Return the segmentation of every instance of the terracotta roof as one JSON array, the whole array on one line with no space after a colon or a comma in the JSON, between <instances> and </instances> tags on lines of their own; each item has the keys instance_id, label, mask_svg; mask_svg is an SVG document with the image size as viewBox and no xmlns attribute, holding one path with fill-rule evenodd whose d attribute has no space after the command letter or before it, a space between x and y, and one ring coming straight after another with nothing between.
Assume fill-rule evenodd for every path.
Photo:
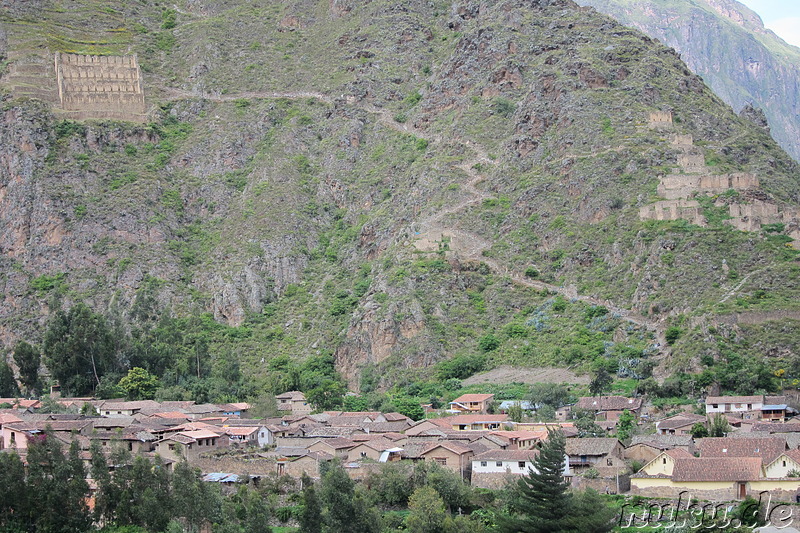
<instances>
[{"instance_id":1,"label":"terracotta roof","mask_svg":"<svg viewBox=\"0 0 800 533\"><path fill-rule=\"evenodd\" d=\"M112 403L104 403L101 408L101 410L106 410L110 411L117 410L127 410L156 409L160 409L162 404L151 400L142 400L140 401L132 401Z\"/></svg>"},{"instance_id":2,"label":"terracotta roof","mask_svg":"<svg viewBox=\"0 0 800 533\"><path fill-rule=\"evenodd\" d=\"M400 420L402 421L386 422L375 422L364 424L361 427L372 432L380 433L397 432L403 431L409 427L408 422Z\"/></svg>"},{"instance_id":3,"label":"terracotta roof","mask_svg":"<svg viewBox=\"0 0 800 533\"><path fill-rule=\"evenodd\" d=\"M705 405L714 404L729 404L733 403L738 404L745 404L764 403L764 396L708 396L705 401Z\"/></svg>"},{"instance_id":4,"label":"terracotta roof","mask_svg":"<svg viewBox=\"0 0 800 533\"><path fill-rule=\"evenodd\" d=\"M348 439L336 437L332 438L328 438L320 439L313 444L319 443L324 444L336 450L341 449L348 449L354 447L355 443Z\"/></svg>"},{"instance_id":5,"label":"terracotta roof","mask_svg":"<svg viewBox=\"0 0 800 533\"><path fill-rule=\"evenodd\" d=\"M538 450L488 450L473 457L472 460L497 461L531 461L539 454Z\"/></svg>"},{"instance_id":6,"label":"terracotta roof","mask_svg":"<svg viewBox=\"0 0 800 533\"><path fill-rule=\"evenodd\" d=\"M303 432L306 437L349 437L356 433L361 431L360 427L354 426L328 427L329 426L315 426L307 429L304 428Z\"/></svg>"},{"instance_id":7,"label":"terracotta roof","mask_svg":"<svg viewBox=\"0 0 800 533\"><path fill-rule=\"evenodd\" d=\"M377 451L384 451L390 449L396 448L397 444L387 439L376 439L373 440L356 443L356 447L362 445L370 448Z\"/></svg>"},{"instance_id":8,"label":"terracotta roof","mask_svg":"<svg viewBox=\"0 0 800 533\"><path fill-rule=\"evenodd\" d=\"M694 457L690 458L676 458L673 471L672 480L676 482L689 481L753 481L761 478L761 459L757 457Z\"/></svg>"},{"instance_id":9,"label":"terracotta roof","mask_svg":"<svg viewBox=\"0 0 800 533\"><path fill-rule=\"evenodd\" d=\"M221 436L221 435L212 431L206 430L192 430L190 431L183 431L179 432L179 434L195 439L213 438L217 438Z\"/></svg>"},{"instance_id":10,"label":"terracotta roof","mask_svg":"<svg viewBox=\"0 0 800 533\"><path fill-rule=\"evenodd\" d=\"M541 430L539 431L493 431L489 434L492 435L499 436L511 440L521 441L530 440L547 440L547 430Z\"/></svg>"},{"instance_id":11,"label":"terracotta roof","mask_svg":"<svg viewBox=\"0 0 800 533\"><path fill-rule=\"evenodd\" d=\"M771 433L781 433L800 432L800 424L794 423L791 424L781 423L759 422L754 424L752 430L755 431L759 431Z\"/></svg>"},{"instance_id":12,"label":"terracotta roof","mask_svg":"<svg viewBox=\"0 0 800 533\"><path fill-rule=\"evenodd\" d=\"M737 438L723 437L721 438L704 438L699 440L698 447L701 457L710 458L733 457L754 457L763 459L766 464L786 450L786 442L784 438L780 437L754 438Z\"/></svg>"},{"instance_id":13,"label":"terracotta roof","mask_svg":"<svg viewBox=\"0 0 800 533\"><path fill-rule=\"evenodd\" d=\"M94 428L114 428L127 427L135 423L136 419L134 417L124 416L123 417L113 418L95 418L91 419Z\"/></svg>"},{"instance_id":14,"label":"terracotta roof","mask_svg":"<svg viewBox=\"0 0 800 533\"><path fill-rule=\"evenodd\" d=\"M388 422L408 421L409 423L413 421L408 417L399 413L395 412L391 412L389 413L384 413L383 416L386 420Z\"/></svg>"},{"instance_id":15,"label":"terracotta roof","mask_svg":"<svg viewBox=\"0 0 800 533\"><path fill-rule=\"evenodd\" d=\"M462 455L468 453L474 453L471 449L467 447L457 443L449 441L438 441L429 443L420 453L420 455L425 455L429 453L439 447L444 448L458 455Z\"/></svg>"},{"instance_id":16,"label":"terracotta roof","mask_svg":"<svg viewBox=\"0 0 800 533\"><path fill-rule=\"evenodd\" d=\"M15 415L10 413L0 413L0 426L5 424L22 422L24 420Z\"/></svg>"},{"instance_id":17,"label":"terracotta roof","mask_svg":"<svg viewBox=\"0 0 800 533\"><path fill-rule=\"evenodd\" d=\"M233 436L249 436L258 431L258 427L253 426L251 427L223 427L222 430L227 434Z\"/></svg>"},{"instance_id":18,"label":"terracotta roof","mask_svg":"<svg viewBox=\"0 0 800 533\"><path fill-rule=\"evenodd\" d=\"M659 429L673 429L690 425L698 422L702 423L706 421L706 416L697 415L690 413L680 414L657 421L655 426Z\"/></svg>"},{"instance_id":19,"label":"terracotta roof","mask_svg":"<svg viewBox=\"0 0 800 533\"><path fill-rule=\"evenodd\" d=\"M671 448L673 449L668 449L662 452L674 459L683 458L691 458L695 456L682 448Z\"/></svg>"},{"instance_id":20,"label":"terracotta roof","mask_svg":"<svg viewBox=\"0 0 800 533\"><path fill-rule=\"evenodd\" d=\"M10 404L13 406L18 406L21 408L33 408L35 409L41 407L41 402L38 400L31 400L23 398L0 398L0 404Z\"/></svg>"},{"instance_id":21,"label":"terracotta roof","mask_svg":"<svg viewBox=\"0 0 800 533\"><path fill-rule=\"evenodd\" d=\"M589 455L596 456L601 456L610 454L619 443L619 440L615 438L570 438L566 440L566 453L571 456Z\"/></svg>"},{"instance_id":22,"label":"terracotta roof","mask_svg":"<svg viewBox=\"0 0 800 533\"><path fill-rule=\"evenodd\" d=\"M628 398L620 396L597 396L595 397L581 397L574 407L578 409L585 409L598 411L619 410L637 410L642 407L642 398Z\"/></svg>"},{"instance_id":23,"label":"terracotta roof","mask_svg":"<svg viewBox=\"0 0 800 533\"><path fill-rule=\"evenodd\" d=\"M185 419L189 418L187 414L179 411L171 411L167 412L154 412L151 416L159 418Z\"/></svg>"},{"instance_id":24,"label":"terracotta roof","mask_svg":"<svg viewBox=\"0 0 800 533\"><path fill-rule=\"evenodd\" d=\"M306 400L304 393L297 391L289 391L276 396L276 399L300 400Z\"/></svg>"},{"instance_id":25,"label":"terracotta roof","mask_svg":"<svg viewBox=\"0 0 800 533\"><path fill-rule=\"evenodd\" d=\"M679 446L688 446L692 444L693 440L691 435L635 435L632 439L631 445L640 444L646 444L657 448L664 449Z\"/></svg>"},{"instance_id":26,"label":"terracotta roof","mask_svg":"<svg viewBox=\"0 0 800 533\"><path fill-rule=\"evenodd\" d=\"M464 394L449 403L460 403L479 402L483 402L492 399L494 396L494 394Z\"/></svg>"}]
</instances>

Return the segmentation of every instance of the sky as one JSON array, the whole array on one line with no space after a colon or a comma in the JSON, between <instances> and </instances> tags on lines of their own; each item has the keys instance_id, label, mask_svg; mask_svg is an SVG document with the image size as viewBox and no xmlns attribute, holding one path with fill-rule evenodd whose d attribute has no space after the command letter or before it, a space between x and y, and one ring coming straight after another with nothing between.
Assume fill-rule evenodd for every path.
<instances>
[{"instance_id":1,"label":"sky","mask_svg":"<svg viewBox=\"0 0 800 533\"><path fill-rule=\"evenodd\" d=\"M796 46L800 46L800 0L738 0L757 13L762 19L766 27L770 29L787 42Z\"/></svg>"}]
</instances>

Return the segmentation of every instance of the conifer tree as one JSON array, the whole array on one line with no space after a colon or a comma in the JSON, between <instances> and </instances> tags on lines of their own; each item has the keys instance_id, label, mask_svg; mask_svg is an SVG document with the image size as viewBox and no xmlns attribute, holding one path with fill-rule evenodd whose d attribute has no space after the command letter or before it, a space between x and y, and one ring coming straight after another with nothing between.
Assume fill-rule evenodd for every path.
<instances>
[{"instance_id":1,"label":"conifer tree","mask_svg":"<svg viewBox=\"0 0 800 533\"><path fill-rule=\"evenodd\" d=\"M516 516L502 517L499 531L510 533L553 533L563 531L565 526L565 514L570 502L570 497L567 493L568 486L563 477L565 445L565 438L561 431L549 432L548 438L533 461L533 466L527 474L518 478L512 491L512 506Z\"/></svg>"},{"instance_id":2,"label":"conifer tree","mask_svg":"<svg viewBox=\"0 0 800 533\"><path fill-rule=\"evenodd\" d=\"M303 488L302 495L302 510L299 517L299 533L321 533L323 524L321 503L317 493L316 487L310 477L304 473L301 479Z\"/></svg>"}]
</instances>

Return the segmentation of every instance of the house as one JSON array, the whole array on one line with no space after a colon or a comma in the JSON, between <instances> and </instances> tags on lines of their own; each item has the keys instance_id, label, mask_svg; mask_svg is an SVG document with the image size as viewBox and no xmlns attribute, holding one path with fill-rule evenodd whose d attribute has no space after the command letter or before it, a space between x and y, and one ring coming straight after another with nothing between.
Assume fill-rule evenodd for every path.
<instances>
[{"instance_id":1,"label":"house","mask_svg":"<svg viewBox=\"0 0 800 533\"><path fill-rule=\"evenodd\" d=\"M618 439L614 438L567 438L566 443L566 453L569 458L569 465L577 472L583 471L589 468L595 468L603 475L608 474L612 475L628 468L623 459L624 448Z\"/></svg>"},{"instance_id":2,"label":"house","mask_svg":"<svg viewBox=\"0 0 800 533\"><path fill-rule=\"evenodd\" d=\"M620 396L597 396L595 397L581 397L577 403L572 408L573 410L582 409L593 411L597 419L612 421L618 420L619 416L626 410L637 416L642 406L642 398L628 398Z\"/></svg>"},{"instance_id":3,"label":"house","mask_svg":"<svg viewBox=\"0 0 800 533\"><path fill-rule=\"evenodd\" d=\"M503 487L510 476L526 475L533 466L533 460L539 454L538 450L517 450L490 450L472 457L472 471L471 484L476 487L498 489ZM571 477L571 471L569 465L569 459L565 455L563 474L565 478Z\"/></svg>"},{"instance_id":4,"label":"house","mask_svg":"<svg viewBox=\"0 0 800 533\"><path fill-rule=\"evenodd\" d=\"M765 404L761 407L760 420L767 422L785 422L787 415L788 405L784 403L780 404Z\"/></svg>"},{"instance_id":5,"label":"house","mask_svg":"<svg viewBox=\"0 0 800 533\"><path fill-rule=\"evenodd\" d=\"M691 458L695 456L682 449L675 448L663 451L646 463L637 473L649 476L672 476L676 459L683 458Z\"/></svg>"},{"instance_id":6,"label":"house","mask_svg":"<svg viewBox=\"0 0 800 533\"><path fill-rule=\"evenodd\" d=\"M260 428L256 426L243 427L222 426L221 430L228 438L231 445L248 446L259 446L259 429L265 430L265 428Z\"/></svg>"},{"instance_id":7,"label":"house","mask_svg":"<svg viewBox=\"0 0 800 533\"><path fill-rule=\"evenodd\" d=\"M307 401L304 394L299 391L289 391L275 397L278 404L278 410L296 415L308 414L312 412L312 408Z\"/></svg>"},{"instance_id":8,"label":"house","mask_svg":"<svg viewBox=\"0 0 800 533\"><path fill-rule=\"evenodd\" d=\"M333 457L338 457L345 460L349 457L349 452L355 445L354 441L344 438L323 438L317 440L306 448L310 451L316 451L323 452Z\"/></svg>"},{"instance_id":9,"label":"house","mask_svg":"<svg viewBox=\"0 0 800 533\"><path fill-rule=\"evenodd\" d=\"M228 437L206 429L180 431L172 433L155 442L154 447L154 452L165 458L177 461L184 459L190 461L198 457L202 453L220 448L227 447L229 443Z\"/></svg>"},{"instance_id":10,"label":"house","mask_svg":"<svg viewBox=\"0 0 800 533\"><path fill-rule=\"evenodd\" d=\"M483 430L485 431L498 430L504 422L508 422L508 415L469 414L465 415L458 415L442 418L440 423L449 425L451 429L462 431L469 430Z\"/></svg>"},{"instance_id":11,"label":"house","mask_svg":"<svg viewBox=\"0 0 800 533\"><path fill-rule=\"evenodd\" d=\"M473 450L463 445L447 441L440 441L436 442L431 442L420 451L419 455L422 460L434 462L447 469L460 474L464 478L468 478L471 465L470 459L474 454Z\"/></svg>"},{"instance_id":12,"label":"house","mask_svg":"<svg viewBox=\"0 0 800 533\"><path fill-rule=\"evenodd\" d=\"M402 448L398 447L397 443L381 438L360 442L350 449L347 456L347 461L358 461L364 459L369 459L378 462L390 462L400 460L401 456Z\"/></svg>"},{"instance_id":13,"label":"house","mask_svg":"<svg viewBox=\"0 0 800 533\"><path fill-rule=\"evenodd\" d=\"M692 455L693 455L696 449L691 435L637 435L632 438L632 443L623 451L623 458L627 460L632 460L639 461L645 464L653 459L666 450L675 449L680 449Z\"/></svg>"},{"instance_id":14,"label":"house","mask_svg":"<svg viewBox=\"0 0 800 533\"><path fill-rule=\"evenodd\" d=\"M14 448L21 450L28 448L28 440L36 435L40 435L46 431L52 432L54 434L66 434L67 436L78 435L86 436L91 430L91 422L88 420L41 420L33 422L27 421L3 424L0 441L2 441L4 448Z\"/></svg>"},{"instance_id":15,"label":"house","mask_svg":"<svg viewBox=\"0 0 800 533\"><path fill-rule=\"evenodd\" d=\"M721 413L743 413L749 411L760 411L764 404L764 396L708 396L705 401L706 414Z\"/></svg>"},{"instance_id":16,"label":"house","mask_svg":"<svg viewBox=\"0 0 800 533\"><path fill-rule=\"evenodd\" d=\"M494 394L465 394L450 402L450 410L453 411L463 413L488 413L489 408L494 398Z\"/></svg>"},{"instance_id":17,"label":"house","mask_svg":"<svg viewBox=\"0 0 800 533\"><path fill-rule=\"evenodd\" d=\"M500 437L507 440L509 449L518 449L523 450L535 448L547 439L547 432L543 430L537 431L494 431L489 434Z\"/></svg>"},{"instance_id":18,"label":"house","mask_svg":"<svg viewBox=\"0 0 800 533\"><path fill-rule=\"evenodd\" d=\"M99 408L100 415L106 417L129 417L137 414L144 409L161 410L161 404L151 400L143 400L141 401L104 402Z\"/></svg>"},{"instance_id":19,"label":"house","mask_svg":"<svg viewBox=\"0 0 800 533\"><path fill-rule=\"evenodd\" d=\"M316 452L307 450L303 448L276 448L275 452L278 456L276 463L276 472L277 476L288 475L295 478L300 478L304 474L316 479L320 479L320 465L333 459L333 457L323 452Z\"/></svg>"},{"instance_id":20,"label":"house","mask_svg":"<svg viewBox=\"0 0 800 533\"><path fill-rule=\"evenodd\" d=\"M656 424L656 432L660 435L690 435L692 427L697 423L701 423L705 426L708 419L704 416L698 415L691 413L683 413L660 420Z\"/></svg>"}]
</instances>

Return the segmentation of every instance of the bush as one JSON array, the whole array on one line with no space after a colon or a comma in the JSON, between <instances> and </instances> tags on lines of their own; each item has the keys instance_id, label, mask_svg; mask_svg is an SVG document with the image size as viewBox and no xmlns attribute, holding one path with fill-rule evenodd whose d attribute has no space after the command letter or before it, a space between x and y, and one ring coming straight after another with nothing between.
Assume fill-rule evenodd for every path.
<instances>
[{"instance_id":1,"label":"bush","mask_svg":"<svg viewBox=\"0 0 800 533\"><path fill-rule=\"evenodd\" d=\"M681 337L682 331L679 327L671 326L666 330L665 335L666 342L671 346Z\"/></svg>"},{"instance_id":2,"label":"bush","mask_svg":"<svg viewBox=\"0 0 800 533\"><path fill-rule=\"evenodd\" d=\"M540 273L536 268L532 267L529 267L524 271L524 275L529 278L535 279L539 277Z\"/></svg>"},{"instance_id":3,"label":"bush","mask_svg":"<svg viewBox=\"0 0 800 533\"><path fill-rule=\"evenodd\" d=\"M480 338L478 344L480 350L485 353L490 352L495 350L500 347L501 342L495 335L490 333Z\"/></svg>"}]
</instances>

